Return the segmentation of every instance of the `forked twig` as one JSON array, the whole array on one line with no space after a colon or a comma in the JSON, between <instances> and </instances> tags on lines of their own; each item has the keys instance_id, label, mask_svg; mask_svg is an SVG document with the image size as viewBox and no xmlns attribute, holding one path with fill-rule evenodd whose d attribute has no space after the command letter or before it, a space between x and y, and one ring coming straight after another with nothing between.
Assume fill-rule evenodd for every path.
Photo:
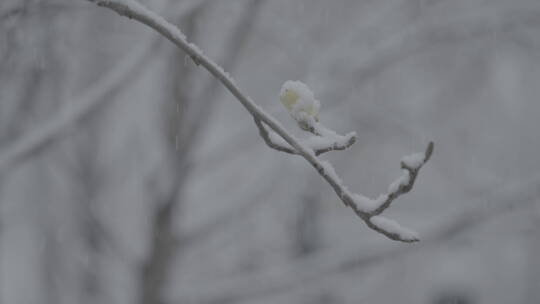
<instances>
[{"instance_id":1,"label":"forked twig","mask_svg":"<svg viewBox=\"0 0 540 304\"><path fill-rule=\"evenodd\" d=\"M310 147L314 152L316 156L327 152L339 150L345 150L356 142L356 132L351 132L343 136L337 134L332 138L328 138L317 134L309 138L303 142L306 146ZM260 119L254 117L255 123L259 130L260 135L268 146L273 149L290 154L298 154L295 150L288 145L282 138L277 136L272 132L266 129Z\"/></svg>"}]
</instances>

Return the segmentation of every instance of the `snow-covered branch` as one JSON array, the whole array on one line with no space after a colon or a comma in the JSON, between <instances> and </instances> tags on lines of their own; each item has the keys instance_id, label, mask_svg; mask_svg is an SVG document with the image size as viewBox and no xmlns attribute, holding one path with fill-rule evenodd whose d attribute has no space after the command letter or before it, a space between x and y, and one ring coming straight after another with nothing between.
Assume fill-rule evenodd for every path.
<instances>
[{"instance_id":1,"label":"snow-covered branch","mask_svg":"<svg viewBox=\"0 0 540 304\"><path fill-rule=\"evenodd\" d=\"M310 137L302 141L302 143L314 151L317 156L324 153L337 150L345 150L356 142L356 132L350 132L349 134L343 135L334 134L325 136L317 135ZM298 154L292 147L280 137L270 130L268 130L258 118L254 117L255 123L259 130L259 133L265 142L270 148L283 152L291 154Z\"/></svg>"},{"instance_id":2,"label":"snow-covered branch","mask_svg":"<svg viewBox=\"0 0 540 304\"><path fill-rule=\"evenodd\" d=\"M197 65L201 65L215 77L231 92L253 117L262 137L268 145L274 149L288 153L300 155L308 161L331 186L344 204L352 209L372 229L394 240L409 242L418 241L416 234L408 229L402 227L394 221L380 216L383 211L388 208L393 200L402 194L411 190L419 170L429 159L433 150L433 143L429 144L425 152L406 157L402 161L403 175L389 187L389 194L382 195L373 200L352 192L345 186L329 162L321 160L317 156L322 153L334 150L342 150L353 144L355 140L355 132L342 136L318 123L318 103L312 108L300 108L291 104L286 104L291 106L293 117L302 129L311 133L316 136L303 141L298 139L284 128L276 119L261 108L237 86L233 78L218 65L210 59L195 45L188 42L185 36L177 27L133 0L87 0L93 3L111 9L119 14L136 20L152 28L164 36L189 55ZM281 102L288 102L289 92L285 92L285 100ZM266 129L264 125L268 126L275 134ZM298 87L298 83L288 82L294 86ZM311 116L304 116L306 112Z\"/></svg>"}]
</instances>

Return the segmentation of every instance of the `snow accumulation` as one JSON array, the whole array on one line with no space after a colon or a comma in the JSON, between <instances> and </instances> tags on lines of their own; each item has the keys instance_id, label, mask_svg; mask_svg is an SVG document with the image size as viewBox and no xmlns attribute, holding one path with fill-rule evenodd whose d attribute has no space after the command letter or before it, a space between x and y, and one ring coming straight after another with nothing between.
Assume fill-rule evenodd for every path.
<instances>
[{"instance_id":1,"label":"snow accumulation","mask_svg":"<svg viewBox=\"0 0 540 304\"><path fill-rule=\"evenodd\" d=\"M422 153L417 153L406 156L404 156L401 160L406 166L413 169L417 169L423 164L425 157L426 156Z\"/></svg>"},{"instance_id":2,"label":"snow accumulation","mask_svg":"<svg viewBox=\"0 0 540 304\"><path fill-rule=\"evenodd\" d=\"M311 149L316 150L322 149L327 147L329 146L333 146L334 142L331 138L317 136L313 136L304 140L303 139L303 144Z\"/></svg>"},{"instance_id":3,"label":"snow accumulation","mask_svg":"<svg viewBox=\"0 0 540 304\"><path fill-rule=\"evenodd\" d=\"M291 90L295 92L302 98L309 100L315 100L314 94L308 86L304 83L300 81L296 81L288 80L282 86L280 92L280 96L285 95L287 90Z\"/></svg>"},{"instance_id":4,"label":"snow accumulation","mask_svg":"<svg viewBox=\"0 0 540 304\"><path fill-rule=\"evenodd\" d=\"M231 83L236 86L237 86L235 79L218 64L211 60L205 57L215 68L219 73ZM248 99L252 101L251 97L248 96ZM261 108L260 108L261 110L263 109Z\"/></svg>"},{"instance_id":5,"label":"snow accumulation","mask_svg":"<svg viewBox=\"0 0 540 304\"><path fill-rule=\"evenodd\" d=\"M392 193L397 192L400 187L400 186L404 186L408 184L410 181L410 175L408 170L404 169L402 169L402 175L392 183L389 185L388 189L388 193Z\"/></svg>"},{"instance_id":6,"label":"snow accumulation","mask_svg":"<svg viewBox=\"0 0 540 304\"><path fill-rule=\"evenodd\" d=\"M318 115L320 107L320 102L315 98L313 93L307 85L299 81L293 81L289 80L284 83L280 91L280 99L282 103L288 110L295 120L299 120L304 121L305 119L299 113L304 113L318 120Z\"/></svg>"},{"instance_id":7,"label":"snow accumulation","mask_svg":"<svg viewBox=\"0 0 540 304\"><path fill-rule=\"evenodd\" d=\"M369 220L376 226L382 229L391 233L396 234L402 239L407 240L418 240L419 238L418 234L414 231L407 228L402 227L400 224L393 220L380 216L374 216Z\"/></svg>"},{"instance_id":8,"label":"snow accumulation","mask_svg":"<svg viewBox=\"0 0 540 304\"><path fill-rule=\"evenodd\" d=\"M380 196L375 199L371 199L361 194L353 193L351 196L354 202L360 210L364 212L369 213L375 210L381 206L388 198L388 195L384 194L378 195Z\"/></svg>"},{"instance_id":9,"label":"snow accumulation","mask_svg":"<svg viewBox=\"0 0 540 304\"><path fill-rule=\"evenodd\" d=\"M286 146L290 146L283 138L274 132L273 131L269 131L268 134L269 137L272 142L277 144L278 145L288 147Z\"/></svg>"},{"instance_id":10,"label":"snow accumulation","mask_svg":"<svg viewBox=\"0 0 540 304\"><path fill-rule=\"evenodd\" d=\"M200 55L201 55L205 54L203 52L196 44L192 43L188 43L188 46L192 48L196 52Z\"/></svg>"},{"instance_id":11,"label":"snow accumulation","mask_svg":"<svg viewBox=\"0 0 540 304\"><path fill-rule=\"evenodd\" d=\"M122 4L138 14L145 16L146 19L150 19L160 27L165 29L172 36L172 40L181 44L183 48L187 48L191 50L186 52L188 52L190 56L193 55L200 58L203 58L206 63L210 65L216 70L230 83L236 86L236 83L233 77L228 73L219 65L206 56L202 50L196 44L188 42L186 37L178 27L166 21L163 17L148 9L136 1L130 0L116 0L117 2Z\"/></svg>"},{"instance_id":12,"label":"snow accumulation","mask_svg":"<svg viewBox=\"0 0 540 304\"><path fill-rule=\"evenodd\" d=\"M130 0L117 0L116 2L124 5L128 7L133 11L141 15L148 17L153 20L161 26L167 29L170 33L174 35L174 38L181 41L186 42L186 36L175 26L166 21L163 17L148 9L141 4L136 1Z\"/></svg>"},{"instance_id":13,"label":"snow accumulation","mask_svg":"<svg viewBox=\"0 0 540 304\"><path fill-rule=\"evenodd\" d=\"M312 126L316 132L317 133L324 137L333 138L337 138L342 137L332 130L325 127L321 124L315 121L312 121L311 124Z\"/></svg>"},{"instance_id":14,"label":"snow accumulation","mask_svg":"<svg viewBox=\"0 0 540 304\"><path fill-rule=\"evenodd\" d=\"M350 141L351 139L357 135L354 131L343 136L334 133L334 135L313 136L303 141L303 144L310 148L314 150L318 150L330 147L342 146L346 146Z\"/></svg>"}]
</instances>

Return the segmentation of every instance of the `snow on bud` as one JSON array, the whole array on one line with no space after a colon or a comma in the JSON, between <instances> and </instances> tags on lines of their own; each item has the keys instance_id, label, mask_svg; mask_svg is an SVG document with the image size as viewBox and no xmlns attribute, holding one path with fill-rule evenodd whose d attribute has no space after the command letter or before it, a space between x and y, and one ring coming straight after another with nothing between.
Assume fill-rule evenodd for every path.
<instances>
[{"instance_id":1,"label":"snow on bud","mask_svg":"<svg viewBox=\"0 0 540 304\"><path fill-rule=\"evenodd\" d=\"M280 101L290 113L291 117L296 120L301 128L305 130L309 129L310 121L312 120L319 121L319 116L320 102L315 98L313 93L307 85L299 81L293 81L289 80L284 83L280 91Z\"/></svg>"}]
</instances>

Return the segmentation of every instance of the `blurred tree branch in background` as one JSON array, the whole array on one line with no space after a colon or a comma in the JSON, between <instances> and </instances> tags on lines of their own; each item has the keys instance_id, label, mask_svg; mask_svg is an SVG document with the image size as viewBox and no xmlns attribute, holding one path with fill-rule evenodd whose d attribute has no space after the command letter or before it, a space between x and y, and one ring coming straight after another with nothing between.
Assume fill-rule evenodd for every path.
<instances>
[{"instance_id":1,"label":"blurred tree branch in background","mask_svg":"<svg viewBox=\"0 0 540 304\"><path fill-rule=\"evenodd\" d=\"M174 231L174 220L177 215L183 187L189 174L192 151L206 122L210 119L210 114L219 92L219 82L211 78L200 94L202 96L192 96L192 91L188 80L191 71L182 54L176 54L175 75L172 85L177 107L178 117L173 121L172 144L171 151L175 152L172 158L171 186L169 191L157 199L157 208L151 222L151 244L149 256L143 265L140 286L141 294L140 298L141 304L162 303L161 292L164 287L168 277L168 270L172 268L174 257L184 248ZM263 0L250 0L241 18L227 40L221 62L225 63L225 68L229 70L234 68L245 44L246 39L253 28L253 23L256 19L257 13ZM195 23L201 11L210 3L206 2L183 19L187 35L196 39Z\"/></svg>"}]
</instances>

